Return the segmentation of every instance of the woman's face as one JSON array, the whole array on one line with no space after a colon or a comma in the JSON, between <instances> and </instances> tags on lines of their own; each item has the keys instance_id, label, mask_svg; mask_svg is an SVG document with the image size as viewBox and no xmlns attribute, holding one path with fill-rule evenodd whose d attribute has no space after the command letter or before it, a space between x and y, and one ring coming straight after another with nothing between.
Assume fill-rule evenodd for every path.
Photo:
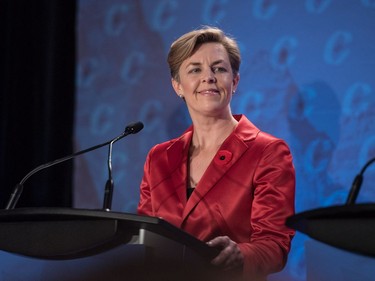
<instances>
[{"instance_id":1,"label":"woman's face","mask_svg":"<svg viewBox=\"0 0 375 281\"><path fill-rule=\"evenodd\" d=\"M230 109L229 104L233 93L237 87L239 79L239 75L233 76L232 70L226 49L219 43L205 43L197 49L195 53L181 64L179 71L180 82L172 79L172 84L178 96L183 96L185 100L191 115L200 114L208 116L222 116L223 114L230 113Z\"/></svg>"}]
</instances>

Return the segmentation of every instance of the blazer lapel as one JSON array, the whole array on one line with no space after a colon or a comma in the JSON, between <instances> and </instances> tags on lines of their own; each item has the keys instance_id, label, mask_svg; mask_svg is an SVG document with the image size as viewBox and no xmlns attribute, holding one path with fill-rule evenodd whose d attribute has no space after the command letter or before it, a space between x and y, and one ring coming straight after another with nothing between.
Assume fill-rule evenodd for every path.
<instances>
[{"instance_id":1,"label":"blazer lapel","mask_svg":"<svg viewBox=\"0 0 375 281\"><path fill-rule=\"evenodd\" d=\"M231 135L223 144L218 151L196 187L190 198L187 202L186 206L183 213L183 222L189 214L194 208L205 196L210 189L214 188L216 184L226 173L248 148L245 142L240 139L235 135Z\"/></svg>"},{"instance_id":2,"label":"blazer lapel","mask_svg":"<svg viewBox=\"0 0 375 281\"><path fill-rule=\"evenodd\" d=\"M194 208L206 195L209 190L215 187L217 183L226 173L240 158L244 154L248 148L247 142L253 140L259 132L259 129L255 126L243 115L235 115L235 117L239 122L235 130L224 142L217 153L196 187L190 198L187 202L183 213L182 222L183 223Z\"/></svg>"},{"instance_id":3,"label":"blazer lapel","mask_svg":"<svg viewBox=\"0 0 375 281\"><path fill-rule=\"evenodd\" d=\"M187 163L188 151L192 136L192 132L189 131L183 135L167 149L168 164L170 169L171 178L173 185L169 188L173 188L183 206L185 206L187 199L186 181L187 173Z\"/></svg>"}]
</instances>

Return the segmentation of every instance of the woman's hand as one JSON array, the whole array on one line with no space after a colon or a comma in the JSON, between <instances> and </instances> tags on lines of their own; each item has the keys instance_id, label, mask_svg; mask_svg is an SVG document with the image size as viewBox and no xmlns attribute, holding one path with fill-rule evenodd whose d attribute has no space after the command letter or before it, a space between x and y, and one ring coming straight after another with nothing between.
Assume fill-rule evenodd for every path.
<instances>
[{"instance_id":1,"label":"woman's hand","mask_svg":"<svg viewBox=\"0 0 375 281\"><path fill-rule=\"evenodd\" d=\"M217 248L222 250L221 251L218 256L217 256L210 262L216 266L222 266L225 270L229 270L243 266L243 255L240 250L237 244L228 237L226 236L219 236L207 242L208 246Z\"/></svg>"}]
</instances>

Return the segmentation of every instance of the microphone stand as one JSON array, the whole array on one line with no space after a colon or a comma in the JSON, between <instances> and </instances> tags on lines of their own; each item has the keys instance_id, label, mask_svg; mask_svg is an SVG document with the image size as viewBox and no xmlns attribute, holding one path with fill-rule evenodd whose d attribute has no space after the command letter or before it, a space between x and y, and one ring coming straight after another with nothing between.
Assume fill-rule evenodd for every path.
<instances>
[{"instance_id":1,"label":"microphone stand","mask_svg":"<svg viewBox=\"0 0 375 281\"><path fill-rule=\"evenodd\" d=\"M123 137L129 134L134 134L138 132L142 129L143 129L143 125L140 121L131 125L127 126L125 130L122 135L119 136L111 141L110 140L108 151L108 160L107 164L108 168L108 180L106 181L105 188L103 204L103 210L107 211L111 211L113 193L114 187L114 183L112 175L112 148L114 143Z\"/></svg>"},{"instance_id":2,"label":"microphone stand","mask_svg":"<svg viewBox=\"0 0 375 281\"><path fill-rule=\"evenodd\" d=\"M371 164L375 162L375 158L373 158L368 161L361 170L360 172L355 178L352 184L349 194L347 198L346 205L351 205L355 204L356 199L359 193L359 191L363 181L363 175L366 170Z\"/></svg>"},{"instance_id":3,"label":"microphone stand","mask_svg":"<svg viewBox=\"0 0 375 281\"><path fill-rule=\"evenodd\" d=\"M103 209L106 211L110 211L112 203L112 198L114 187L114 182L112 176L112 149L113 143L117 140L114 140L110 142L108 150L108 163L107 161L108 169L108 179L105 185L104 199L103 204Z\"/></svg>"},{"instance_id":4,"label":"microphone stand","mask_svg":"<svg viewBox=\"0 0 375 281\"><path fill-rule=\"evenodd\" d=\"M71 159L77 156L91 151L102 147L106 145L110 144L110 148L109 155L111 155L112 151L112 145L113 143L130 134L134 134L138 132L143 129L143 123L139 122L135 122L127 126L122 134L115 138L102 144L97 145L72 154L55 160L41 165L35 168L31 171L15 186L11 195L7 203L5 208L6 210L10 209L14 209L23 191L24 184L27 179L34 174L42 170L60 163ZM108 189L110 198L113 188L113 183L111 171L111 164L110 166L111 161L110 156L109 160L110 180L112 183ZM110 202L111 198L105 199ZM104 206L107 207L107 204Z\"/></svg>"},{"instance_id":5,"label":"microphone stand","mask_svg":"<svg viewBox=\"0 0 375 281\"><path fill-rule=\"evenodd\" d=\"M61 158L41 165L35 168L26 175L15 187L9 199L5 208L6 209L14 209L23 191L23 185L28 178L34 174L42 170L60 163L71 159L77 156L85 153L99 148L109 144L112 141L108 141L108 142L94 146L89 148Z\"/></svg>"}]
</instances>

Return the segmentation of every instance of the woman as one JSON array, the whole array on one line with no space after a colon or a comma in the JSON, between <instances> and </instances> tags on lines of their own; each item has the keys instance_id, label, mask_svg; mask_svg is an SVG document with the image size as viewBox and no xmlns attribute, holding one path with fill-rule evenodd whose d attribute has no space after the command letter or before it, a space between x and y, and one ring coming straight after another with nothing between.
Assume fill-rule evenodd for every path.
<instances>
[{"instance_id":1,"label":"woman","mask_svg":"<svg viewBox=\"0 0 375 281\"><path fill-rule=\"evenodd\" d=\"M231 99L237 88L239 81L240 53L236 42L217 28L206 27L185 34L172 44L168 57L174 91L186 103L193 125L180 137L155 146L149 153L145 164L138 209L139 214L160 217L202 240L210 246L220 248L220 253L211 263L226 270L240 268L244 276L253 280L265 280L269 273L280 271L285 265L294 231L284 226L285 218L294 214L294 201L295 175L290 152L285 142L261 131L256 127L243 115L232 115L230 105Z\"/></svg>"}]
</instances>

